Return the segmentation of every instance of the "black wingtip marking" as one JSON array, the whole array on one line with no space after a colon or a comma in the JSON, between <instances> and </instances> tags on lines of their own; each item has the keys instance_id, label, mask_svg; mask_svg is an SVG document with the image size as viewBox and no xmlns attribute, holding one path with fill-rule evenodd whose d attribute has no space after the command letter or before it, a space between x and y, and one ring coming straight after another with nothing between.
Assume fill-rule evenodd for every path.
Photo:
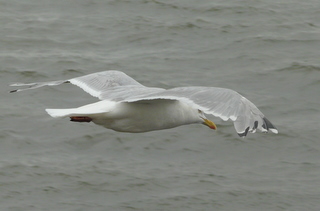
<instances>
[{"instance_id":1,"label":"black wingtip marking","mask_svg":"<svg viewBox=\"0 0 320 211\"><path fill-rule=\"evenodd\" d=\"M258 126L258 121L255 121L254 124L253 128L252 129L252 130L256 130Z\"/></svg>"},{"instance_id":2,"label":"black wingtip marking","mask_svg":"<svg viewBox=\"0 0 320 211\"><path fill-rule=\"evenodd\" d=\"M274 129L278 129L265 117L263 117L264 123L262 126L263 128L268 130L269 128Z\"/></svg>"},{"instance_id":3,"label":"black wingtip marking","mask_svg":"<svg viewBox=\"0 0 320 211\"><path fill-rule=\"evenodd\" d=\"M14 90L9 91L9 93L14 93L18 91L18 89Z\"/></svg>"},{"instance_id":4,"label":"black wingtip marking","mask_svg":"<svg viewBox=\"0 0 320 211\"><path fill-rule=\"evenodd\" d=\"M249 130L249 127L247 127L243 133L239 133L237 134L241 137L245 137L247 134Z\"/></svg>"}]
</instances>

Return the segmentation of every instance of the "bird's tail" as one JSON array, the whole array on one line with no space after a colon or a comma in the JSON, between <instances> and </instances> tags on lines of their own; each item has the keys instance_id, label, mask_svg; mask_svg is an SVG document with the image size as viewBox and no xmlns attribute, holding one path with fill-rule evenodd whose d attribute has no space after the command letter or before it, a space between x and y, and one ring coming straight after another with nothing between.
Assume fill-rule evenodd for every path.
<instances>
[{"instance_id":1,"label":"bird's tail","mask_svg":"<svg viewBox=\"0 0 320 211\"><path fill-rule=\"evenodd\" d=\"M52 117L56 118L63 117L71 116L76 113L78 113L77 110L78 109L45 109L48 114Z\"/></svg>"},{"instance_id":2,"label":"bird's tail","mask_svg":"<svg viewBox=\"0 0 320 211\"><path fill-rule=\"evenodd\" d=\"M94 103L83 106L77 108L63 109L46 109L46 112L51 116L55 118L63 117L78 116L92 116L98 114L110 112L115 106L116 104L116 102L108 101L101 101Z\"/></svg>"}]
</instances>

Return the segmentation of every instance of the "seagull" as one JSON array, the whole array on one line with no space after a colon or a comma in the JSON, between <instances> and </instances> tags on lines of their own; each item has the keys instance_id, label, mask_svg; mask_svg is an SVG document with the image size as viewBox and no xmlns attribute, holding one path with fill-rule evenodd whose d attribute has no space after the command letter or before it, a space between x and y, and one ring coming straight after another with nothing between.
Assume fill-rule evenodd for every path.
<instances>
[{"instance_id":1,"label":"seagull","mask_svg":"<svg viewBox=\"0 0 320 211\"><path fill-rule=\"evenodd\" d=\"M240 137L245 137L249 132L254 133L257 129L263 132L271 131L277 135L278 131L276 128L253 103L235 91L226 88L193 86L187 87L179 87L167 89L152 87L146 87L121 71L109 70L90 74L65 80L52 81L48 82L24 83L17 83L9 85L11 86L25 86L24 88L20 88L10 91L12 93L33 89L45 86L53 86L68 83L78 86L91 95L100 99L98 102L82 106L77 108L63 109L46 109L46 112L52 117L56 118L69 117L72 122L91 122L119 132L123 132L138 133L173 128L178 126L196 123L200 123L207 126L212 129L217 129L215 123L208 119L205 114L212 115L220 118L225 121L229 120L233 121L235 129Z\"/></svg>"}]
</instances>

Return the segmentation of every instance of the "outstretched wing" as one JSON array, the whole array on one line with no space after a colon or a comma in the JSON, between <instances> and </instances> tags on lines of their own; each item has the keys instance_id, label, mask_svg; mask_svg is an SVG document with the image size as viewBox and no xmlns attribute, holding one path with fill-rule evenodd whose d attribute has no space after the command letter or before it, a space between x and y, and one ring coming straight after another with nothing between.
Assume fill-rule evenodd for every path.
<instances>
[{"instance_id":1,"label":"outstretched wing","mask_svg":"<svg viewBox=\"0 0 320 211\"><path fill-rule=\"evenodd\" d=\"M132 95L124 100L126 102L135 102L147 100L163 99L174 100L178 100L187 103L195 108L202 110L204 113L211 114L225 120L231 119L234 123L235 128L239 136L246 136L248 132L254 133L258 129L266 133L269 130L274 133L278 133L277 129L272 124L253 103L235 91L229 89L210 87L179 87L167 90L138 96L136 95Z\"/></svg>"},{"instance_id":2,"label":"outstretched wing","mask_svg":"<svg viewBox=\"0 0 320 211\"><path fill-rule=\"evenodd\" d=\"M144 87L144 86L130 77L124 73L119 71L111 70L109 71L105 71L94 73L87 75L66 80L53 81L47 82L40 82L24 84L22 83L11 84L10 86L28 86L25 88L16 89L9 92L17 92L26 90L33 89L45 86L54 86L59 85L65 83L70 83L75 85L81 88L88 93L95 97L98 97L99 99L103 99L102 94L115 87L123 86L127 90L132 87Z\"/></svg>"},{"instance_id":3,"label":"outstretched wing","mask_svg":"<svg viewBox=\"0 0 320 211\"><path fill-rule=\"evenodd\" d=\"M124 73L119 71L105 71L65 80L24 84L13 84L10 86L28 86L25 88L17 89L10 92L17 92L47 86L54 86L66 83L70 83L78 86L88 93L102 100L110 100L118 102L139 102L149 100L151 101L160 99L173 100L179 100L197 109L199 109L208 114L211 114L225 120L231 119L234 123L235 128L240 136L246 136L248 132L254 132L258 129L264 132L270 131L274 133L278 133L277 129L272 124L253 103L238 93L232 90L222 88L206 87L180 87L167 90L159 88L152 88L146 87L136 81Z\"/></svg>"}]
</instances>

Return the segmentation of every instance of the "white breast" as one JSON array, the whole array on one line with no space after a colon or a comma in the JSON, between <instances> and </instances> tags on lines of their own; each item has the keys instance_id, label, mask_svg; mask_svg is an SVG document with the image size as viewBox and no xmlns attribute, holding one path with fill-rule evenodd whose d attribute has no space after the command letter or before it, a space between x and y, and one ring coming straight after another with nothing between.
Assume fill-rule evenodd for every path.
<instances>
[{"instance_id":1,"label":"white breast","mask_svg":"<svg viewBox=\"0 0 320 211\"><path fill-rule=\"evenodd\" d=\"M113 110L107 113L102 116L98 116L93 119L94 124L95 123L114 130L124 132L145 132L154 130L158 130L176 127L182 125L196 123L200 123L201 121L199 114L197 109L192 108L186 104L180 102L175 100L154 100L150 101L146 100L146 101L131 103L119 103L115 106Z\"/></svg>"}]
</instances>

